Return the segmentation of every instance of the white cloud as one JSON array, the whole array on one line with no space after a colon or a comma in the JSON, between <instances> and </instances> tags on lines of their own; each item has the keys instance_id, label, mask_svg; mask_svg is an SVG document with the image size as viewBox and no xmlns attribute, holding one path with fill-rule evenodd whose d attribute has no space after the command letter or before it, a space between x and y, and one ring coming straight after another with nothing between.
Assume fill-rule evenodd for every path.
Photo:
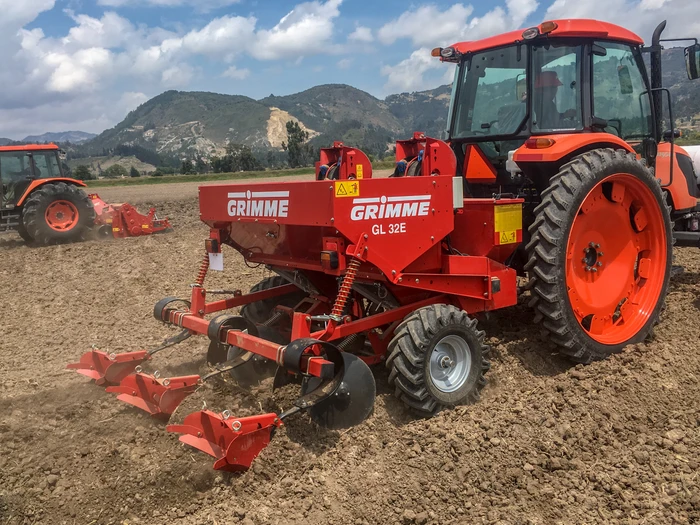
<instances>
[{"instance_id":1,"label":"white cloud","mask_svg":"<svg viewBox=\"0 0 700 525\"><path fill-rule=\"evenodd\" d=\"M335 48L332 43L333 32L333 20L340 15L339 8L343 0L328 0L324 2L315 1L299 4L290 12L282 18L278 24L271 29L258 31L255 40L250 48L251 55L258 59L267 60L289 57L306 56L312 54L334 52Z\"/></svg>"},{"instance_id":2,"label":"white cloud","mask_svg":"<svg viewBox=\"0 0 700 525\"><path fill-rule=\"evenodd\" d=\"M183 6L188 5L193 7L200 11L205 12L215 9L228 6L239 3L241 0L98 0L98 5L112 7L135 6L172 7Z\"/></svg>"},{"instance_id":3,"label":"white cloud","mask_svg":"<svg viewBox=\"0 0 700 525\"><path fill-rule=\"evenodd\" d=\"M647 42L651 39L654 28L663 20L668 20L668 24L663 36L667 38L678 37L691 37L700 35L700 2L685 0L589 0L585 2L577 0L555 0L547 10L545 18L593 18L618 24L635 32Z\"/></svg>"},{"instance_id":4,"label":"white cloud","mask_svg":"<svg viewBox=\"0 0 700 525\"><path fill-rule=\"evenodd\" d=\"M350 68L352 65L354 61L354 59L350 58L346 58L338 61L337 65L339 69L345 70Z\"/></svg>"},{"instance_id":5,"label":"white cloud","mask_svg":"<svg viewBox=\"0 0 700 525\"><path fill-rule=\"evenodd\" d=\"M367 43L374 42L374 37L371 29L363 26L358 26L348 37L348 41Z\"/></svg>"},{"instance_id":6,"label":"white cloud","mask_svg":"<svg viewBox=\"0 0 700 525\"><path fill-rule=\"evenodd\" d=\"M388 78L384 87L386 92L419 90L437 86L438 82L451 81L453 68L449 67L430 56L430 48L440 46L445 46L461 41L478 39L518 28L536 11L539 3L535 0L506 0L505 6L496 6L481 17L472 17L473 9L472 5L455 4L443 11L434 4L424 5L412 11L408 11L381 27L378 32L378 39L383 43L389 45L400 39L410 39L413 45L420 48L412 52L410 57L394 65L384 65L380 73Z\"/></svg>"},{"instance_id":7,"label":"white cloud","mask_svg":"<svg viewBox=\"0 0 700 525\"><path fill-rule=\"evenodd\" d=\"M163 44L163 48L167 53L169 46L173 49L181 48L190 53L223 57L227 61L232 60L235 55L243 51L253 39L255 34L256 19L252 17L248 18L236 16L225 16L213 20L202 29L189 32L183 38L166 40Z\"/></svg>"},{"instance_id":8,"label":"white cloud","mask_svg":"<svg viewBox=\"0 0 700 525\"><path fill-rule=\"evenodd\" d=\"M230 66L221 76L225 77L238 80L243 80L249 77L251 73L249 69L246 68L240 69L235 66Z\"/></svg>"},{"instance_id":9,"label":"white cloud","mask_svg":"<svg viewBox=\"0 0 700 525\"><path fill-rule=\"evenodd\" d=\"M0 13L3 13L0 17L0 28L20 28L31 22L41 13L54 8L55 0L0 0Z\"/></svg>"},{"instance_id":10,"label":"white cloud","mask_svg":"<svg viewBox=\"0 0 700 525\"><path fill-rule=\"evenodd\" d=\"M385 44L393 44L397 39L409 38L415 46L434 46L442 44L446 45L459 39L466 30L468 18L473 12L473 7L456 4L444 11L440 11L438 7L432 4L419 7L414 11L407 11L394 20L381 27L378 32L378 39Z\"/></svg>"}]
</instances>

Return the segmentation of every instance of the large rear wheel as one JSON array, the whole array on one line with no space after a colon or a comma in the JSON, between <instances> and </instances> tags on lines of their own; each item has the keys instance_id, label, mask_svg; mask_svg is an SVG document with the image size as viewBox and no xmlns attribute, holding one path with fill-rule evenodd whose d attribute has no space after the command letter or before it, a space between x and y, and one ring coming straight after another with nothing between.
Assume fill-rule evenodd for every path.
<instances>
[{"instance_id":1,"label":"large rear wheel","mask_svg":"<svg viewBox=\"0 0 700 525\"><path fill-rule=\"evenodd\" d=\"M644 340L650 333L662 310L670 276L672 253L672 227L669 210L659 183L650 171L631 154L621 150L601 149L583 154L562 167L542 195L542 202L536 209L536 219L530 227L531 239L527 247L529 259L526 268L530 275L531 305L536 310L536 320L541 322L561 351L575 361L586 363L620 351L627 345Z\"/></svg>"},{"instance_id":2,"label":"large rear wheel","mask_svg":"<svg viewBox=\"0 0 700 525\"><path fill-rule=\"evenodd\" d=\"M22 216L22 222L25 230L29 237L39 244L51 244L65 242L71 242L84 239L92 229L95 219L95 213L93 205L86 193L79 188L62 182L56 183L47 183L35 190L29 197L24 205Z\"/></svg>"}]
</instances>

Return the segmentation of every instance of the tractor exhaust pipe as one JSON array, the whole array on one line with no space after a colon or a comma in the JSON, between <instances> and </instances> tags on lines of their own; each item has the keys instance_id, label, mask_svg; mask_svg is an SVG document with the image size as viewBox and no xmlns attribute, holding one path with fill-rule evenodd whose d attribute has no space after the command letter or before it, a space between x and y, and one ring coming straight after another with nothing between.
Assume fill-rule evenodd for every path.
<instances>
[{"instance_id":1,"label":"tractor exhaust pipe","mask_svg":"<svg viewBox=\"0 0 700 525\"><path fill-rule=\"evenodd\" d=\"M655 110L656 138L657 143L661 141L663 130L663 102L662 93L659 89L663 87L661 53L662 49L661 44L661 35L666 27L667 23L664 19L656 28L652 37L652 44L650 50L651 82L653 102Z\"/></svg>"}]
</instances>

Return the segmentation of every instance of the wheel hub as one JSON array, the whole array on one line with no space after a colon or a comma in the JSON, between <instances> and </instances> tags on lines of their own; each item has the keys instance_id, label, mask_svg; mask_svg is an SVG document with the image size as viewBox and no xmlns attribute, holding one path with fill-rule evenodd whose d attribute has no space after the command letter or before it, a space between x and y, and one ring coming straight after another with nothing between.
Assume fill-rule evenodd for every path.
<instances>
[{"instance_id":1,"label":"wheel hub","mask_svg":"<svg viewBox=\"0 0 700 525\"><path fill-rule=\"evenodd\" d=\"M449 335L442 338L435 346L430 354L429 371L433 383L438 390L448 393L458 390L467 381L471 368L471 351L468 344L462 337L455 335Z\"/></svg>"}]
</instances>

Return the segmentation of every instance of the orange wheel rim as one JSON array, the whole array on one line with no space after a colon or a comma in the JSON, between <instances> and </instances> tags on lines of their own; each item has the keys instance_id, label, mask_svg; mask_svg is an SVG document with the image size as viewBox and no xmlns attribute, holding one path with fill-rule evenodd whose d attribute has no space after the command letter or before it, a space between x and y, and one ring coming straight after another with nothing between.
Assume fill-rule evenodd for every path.
<instances>
[{"instance_id":1,"label":"orange wheel rim","mask_svg":"<svg viewBox=\"0 0 700 525\"><path fill-rule=\"evenodd\" d=\"M574 221L567 246L566 279L569 300L577 320L591 338L602 344L612 345L624 343L636 335L646 324L658 303L666 277L667 261L667 234L664 218L654 194L641 180L629 174L615 174L598 183L585 198Z\"/></svg>"},{"instance_id":2,"label":"orange wheel rim","mask_svg":"<svg viewBox=\"0 0 700 525\"><path fill-rule=\"evenodd\" d=\"M47 208L45 214L45 219L48 226L55 231L62 232L68 231L75 227L79 219L79 212L76 206L71 202L63 200L59 200L51 203Z\"/></svg>"}]
</instances>

